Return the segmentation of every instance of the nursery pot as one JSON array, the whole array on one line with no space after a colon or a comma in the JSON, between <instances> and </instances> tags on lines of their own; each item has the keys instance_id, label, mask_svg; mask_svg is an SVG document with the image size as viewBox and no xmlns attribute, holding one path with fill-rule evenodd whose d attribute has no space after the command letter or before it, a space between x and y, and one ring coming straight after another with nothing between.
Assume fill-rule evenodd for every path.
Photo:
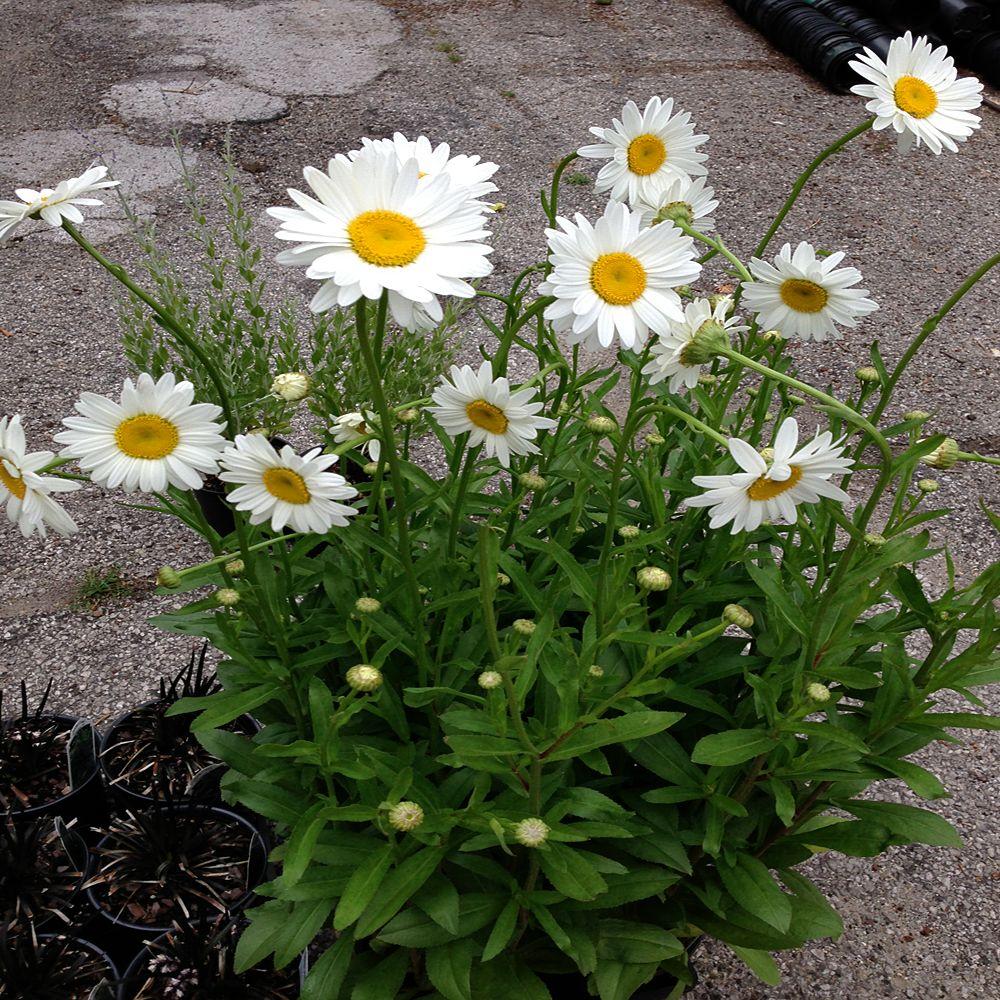
<instances>
[{"instance_id":1,"label":"nursery pot","mask_svg":"<svg viewBox=\"0 0 1000 1000\"><path fill-rule=\"evenodd\" d=\"M117 995L117 1000L133 1000L139 988L141 971L152 953L148 944L139 951L129 965L119 984ZM298 979L300 990L309 970L308 949L301 954L298 966ZM165 935L161 935L153 943L162 940Z\"/></svg>"},{"instance_id":2,"label":"nursery pot","mask_svg":"<svg viewBox=\"0 0 1000 1000\"><path fill-rule=\"evenodd\" d=\"M108 792L113 802L122 808L135 811L148 808L155 803L157 797L133 791L118 780L121 776L108 765L105 754L118 743L122 730L144 709L158 705L156 701L147 703L120 716L105 733L100 743L99 764ZM189 795L173 796L174 801L212 806L222 804L217 780L201 781ZM260 731L260 724L249 715L243 715L231 725L239 724L240 732L246 735L253 735Z\"/></svg>"},{"instance_id":3,"label":"nursery pot","mask_svg":"<svg viewBox=\"0 0 1000 1000\"><path fill-rule=\"evenodd\" d=\"M75 717L58 714L47 714L39 717L39 721L56 721L70 736L67 752L67 769L69 773L70 791L56 798L25 808L14 808L14 817L32 820L55 817L68 821L76 819L81 832L98 825L108 818L108 810L97 761L97 739L92 723Z\"/></svg>"},{"instance_id":4,"label":"nursery pot","mask_svg":"<svg viewBox=\"0 0 1000 1000\"><path fill-rule=\"evenodd\" d=\"M250 844L246 892L228 905L229 913L235 915L244 909L253 898L255 888L264 878L267 867L268 844L259 827L242 815L225 808L190 804L172 806L174 813L196 814L225 820L235 826L240 826L250 834ZM89 902L100 918L101 938L107 941L109 949L118 956L127 955L130 959L144 943L171 930L171 925L137 923L109 910L99 891L100 887L91 886L86 889ZM100 850L110 838L104 837L96 845L92 870L96 872L100 865Z\"/></svg>"},{"instance_id":5,"label":"nursery pot","mask_svg":"<svg viewBox=\"0 0 1000 1000\"><path fill-rule=\"evenodd\" d=\"M116 963L105 951L92 942L83 938L72 935L43 934L39 936L39 941L45 941L60 937L67 937L75 943L81 946L95 955L104 963L108 970L107 979L111 985L109 990L102 994L94 994L94 1000L112 1000L117 994L117 984L119 980L119 972Z\"/></svg>"},{"instance_id":6,"label":"nursery pot","mask_svg":"<svg viewBox=\"0 0 1000 1000\"><path fill-rule=\"evenodd\" d=\"M677 1000L691 988L669 973L659 973L632 994L630 1000ZM585 977L577 973L572 974L541 974L539 977L547 987L553 1000L580 1000L589 996Z\"/></svg>"}]
</instances>

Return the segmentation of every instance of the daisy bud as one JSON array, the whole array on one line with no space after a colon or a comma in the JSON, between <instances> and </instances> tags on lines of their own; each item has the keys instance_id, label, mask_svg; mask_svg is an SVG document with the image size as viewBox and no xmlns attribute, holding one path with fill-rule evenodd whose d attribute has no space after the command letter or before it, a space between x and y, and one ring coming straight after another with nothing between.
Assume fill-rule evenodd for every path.
<instances>
[{"instance_id":1,"label":"daisy bud","mask_svg":"<svg viewBox=\"0 0 1000 1000\"><path fill-rule=\"evenodd\" d=\"M775 454L773 447L765 447L759 451L761 456L767 463L773 462Z\"/></svg>"},{"instance_id":2,"label":"daisy bud","mask_svg":"<svg viewBox=\"0 0 1000 1000\"><path fill-rule=\"evenodd\" d=\"M756 399L759 394L759 388L755 387L751 387L746 390L747 396L752 399Z\"/></svg>"},{"instance_id":3,"label":"daisy bud","mask_svg":"<svg viewBox=\"0 0 1000 1000\"><path fill-rule=\"evenodd\" d=\"M367 664L358 664L350 667L346 674L347 683L352 689L363 692L371 692L381 686L383 680L381 671L373 665Z\"/></svg>"},{"instance_id":4,"label":"daisy bud","mask_svg":"<svg viewBox=\"0 0 1000 1000\"><path fill-rule=\"evenodd\" d=\"M728 294L714 294L709 297L709 302L714 313L720 306L725 306L724 315L727 317L731 316L734 311L734 305L732 296Z\"/></svg>"},{"instance_id":5,"label":"daisy bud","mask_svg":"<svg viewBox=\"0 0 1000 1000\"><path fill-rule=\"evenodd\" d=\"M666 443L666 439L661 435L655 432L646 436L645 441L647 445L656 447L661 446Z\"/></svg>"},{"instance_id":6,"label":"daisy bud","mask_svg":"<svg viewBox=\"0 0 1000 1000\"><path fill-rule=\"evenodd\" d=\"M224 569L227 574L234 577L240 577L245 571L245 562L241 559L234 559L224 563Z\"/></svg>"},{"instance_id":7,"label":"daisy bud","mask_svg":"<svg viewBox=\"0 0 1000 1000\"><path fill-rule=\"evenodd\" d=\"M873 367L869 366L865 366L857 369L855 375L858 380L863 383L876 384L881 382L881 378L877 370Z\"/></svg>"},{"instance_id":8,"label":"daisy bud","mask_svg":"<svg viewBox=\"0 0 1000 1000\"><path fill-rule=\"evenodd\" d=\"M946 437L937 448L923 459L924 463L932 467L943 470L951 469L959 461L959 450L957 442L952 438Z\"/></svg>"},{"instance_id":9,"label":"daisy bud","mask_svg":"<svg viewBox=\"0 0 1000 1000\"><path fill-rule=\"evenodd\" d=\"M355 610L360 614L366 615L376 613L381 609L382 605L380 601L374 598L364 596L357 599L355 603Z\"/></svg>"},{"instance_id":10,"label":"daisy bud","mask_svg":"<svg viewBox=\"0 0 1000 1000\"><path fill-rule=\"evenodd\" d=\"M534 848L541 846L547 840L550 828L542 819L535 817L522 820L515 825L514 836L517 841L524 846Z\"/></svg>"},{"instance_id":11,"label":"daisy bud","mask_svg":"<svg viewBox=\"0 0 1000 1000\"><path fill-rule=\"evenodd\" d=\"M936 480L927 478L919 480L916 485L918 489L921 493L928 494L936 492L939 488L939 484Z\"/></svg>"},{"instance_id":12,"label":"daisy bud","mask_svg":"<svg viewBox=\"0 0 1000 1000\"><path fill-rule=\"evenodd\" d=\"M679 359L682 364L691 367L708 363L723 350L730 346L729 336L724 326L712 318L704 322L695 333L693 337L681 350Z\"/></svg>"},{"instance_id":13,"label":"daisy bud","mask_svg":"<svg viewBox=\"0 0 1000 1000\"><path fill-rule=\"evenodd\" d=\"M929 412L917 409L905 412L903 415L903 419L907 421L920 421L922 422L930 419L931 415Z\"/></svg>"},{"instance_id":14,"label":"daisy bud","mask_svg":"<svg viewBox=\"0 0 1000 1000\"><path fill-rule=\"evenodd\" d=\"M401 801L390 809L388 813L388 819L390 824L395 830L403 832L412 831L421 825L424 819L424 811L418 803L410 801Z\"/></svg>"},{"instance_id":15,"label":"daisy bud","mask_svg":"<svg viewBox=\"0 0 1000 1000\"><path fill-rule=\"evenodd\" d=\"M640 533L639 527L635 525L624 525L618 529L618 533L621 538L625 540L631 540L639 537Z\"/></svg>"},{"instance_id":16,"label":"daisy bud","mask_svg":"<svg viewBox=\"0 0 1000 1000\"><path fill-rule=\"evenodd\" d=\"M668 572L658 567L652 566L643 566L637 572L636 577L639 588L649 591L665 591L671 586L672 578Z\"/></svg>"},{"instance_id":17,"label":"daisy bud","mask_svg":"<svg viewBox=\"0 0 1000 1000\"><path fill-rule=\"evenodd\" d=\"M271 392L274 396L289 402L298 402L307 396L311 387L311 380L308 375L302 372L287 372L276 375L271 386Z\"/></svg>"},{"instance_id":18,"label":"daisy bud","mask_svg":"<svg viewBox=\"0 0 1000 1000\"><path fill-rule=\"evenodd\" d=\"M419 596L426 596L429 592L429 588L422 585L417 588Z\"/></svg>"},{"instance_id":19,"label":"daisy bud","mask_svg":"<svg viewBox=\"0 0 1000 1000\"><path fill-rule=\"evenodd\" d=\"M587 419L585 425L586 429L594 433L604 435L613 433L617 428L617 423L612 418L601 415L594 415Z\"/></svg>"},{"instance_id":20,"label":"daisy bud","mask_svg":"<svg viewBox=\"0 0 1000 1000\"><path fill-rule=\"evenodd\" d=\"M511 582L511 578L506 574L502 572L497 572L497 582L498 586L508 586Z\"/></svg>"},{"instance_id":21,"label":"daisy bud","mask_svg":"<svg viewBox=\"0 0 1000 1000\"><path fill-rule=\"evenodd\" d=\"M760 336L763 341L770 343L780 343L785 339L779 330L774 329L763 332Z\"/></svg>"},{"instance_id":22,"label":"daisy bud","mask_svg":"<svg viewBox=\"0 0 1000 1000\"><path fill-rule=\"evenodd\" d=\"M239 603L241 599L239 592L231 588L221 588L216 591L215 596L216 601L221 605L225 607L233 607Z\"/></svg>"},{"instance_id":23,"label":"daisy bud","mask_svg":"<svg viewBox=\"0 0 1000 1000\"><path fill-rule=\"evenodd\" d=\"M502 676L498 671L488 670L481 673L477 680L478 685L485 690L493 690L501 686L503 682Z\"/></svg>"},{"instance_id":24,"label":"daisy bud","mask_svg":"<svg viewBox=\"0 0 1000 1000\"><path fill-rule=\"evenodd\" d=\"M589 667L588 671L588 675L593 678L598 679L603 677L605 672L603 668L599 665L595 664Z\"/></svg>"},{"instance_id":25,"label":"daisy bud","mask_svg":"<svg viewBox=\"0 0 1000 1000\"><path fill-rule=\"evenodd\" d=\"M698 383L704 386L711 386L717 383L718 380L716 376L711 373L706 372L699 375L698 378Z\"/></svg>"},{"instance_id":26,"label":"daisy bud","mask_svg":"<svg viewBox=\"0 0 1000 1000\"><path fill-rule=\"evenodd\" d=\"M741 606L736 604L729 604L725 606L722 615L722 619L725 623L735 625L745 630L752 628L754 624L754 619L751 613Z\"/></svg>"},{"instance_id":27,"label":"daisy bud","mask_svg":"<svg viewBox=\"0 0 1000 1000\"><path fill-rule=\"evenodd\" d=\"M503 212L506 208L506 202L498 202L490 205L490 209L495 213Z\"/></svg>"},{"instance_id":28,"label":"daisy bud","mask_svg":"<svg viewBox=\"0 0 1000 1000\"><path fill-rule=\"evenodd\" d=\"M532 472L525 472L519 476L519 483L525 489L531 491L539 491L545 488L546 484L546 480L539 474Z\"/></svg>"},{"instance_id":29,"label":"daisy bud","mask_svg":"<svg viewBox=\"0 0 1000 1000\"><path fill-rule=\"evenodd\" d=\"M883 535L876 533L866 533L863 537L864 542L871 547L877 548L885 545L887 540Z\"/></svg>"},{"instance_id":30,"label":"daisy bud","mask_svg":"<svg viewBox=\"0 0 1000 1000\"><path fill-rule=\"evenodd\" d=\"M401 411L397 414L398 421L404 424L411 424L417 422L420 417L420 411L415 408L408 408Z\"/></svg>"},{"instance_id":31,"label":"daisy bud","mask_svg":"<svg viewBox=\"0 0 1000 1000\"><path fill-rule=\"evenodd\" d=\"M378 467L378 463L374 462L368 462L362 467L363 471L366 475L373 476L377 473Z\"/></svg>"},{"instance_id":32,"label":"daisy bud","mask_svg":"<svg viewBox=\"0 0 1000 1000\"><path fill-rule=\"evenodd\" d=\"M168 565L164 565L158 570L156 578L157 585L164 588L172 589L181 586L181 578L177 571Z\"/></svg>"},{"instance_id":33,"label":"daisy bud","mask_svg":"<svg viewBox=\"0 0 1000 1000\"><path fill-rule=\"evenodd\" d=\"M807 686L806 693L810 700L817 703L824 703L829 701L831 697L831 693L828 687L820 683L813 682Z\"/></svg>"},{"instance_id":34,"label":"daisy bud","mask_svg":"<svg viewBox=\"0 0 1000 1000\"><path fill-rule=\"evenodd\" d=\"M692 206L686 201L674 201L662 206L655 217L653 224L669 221L675 223L683 223L689 226L693 224L694 216Z\"/></svg>"},{"instance_id":35,"label":"daisy bud","mask_svg":"<svg viewBox=\"0 0 1000 1000\"><path fill-rule=\"evenodd\" d=\"M513 622L513 628L518 634L529 638L536 630L536 623L528 619L518 619Z\"/></svg>"},{"instance_id":36,"label":"daisy bud","mask_svg":"<svg viewBox=\"0 0 1000 1000\"><path fill-rule=\"evenodd\" d=\"M682 298L694 298L694 293L690 285L682 285L677 287L673 290Z\"/></svg>"}]
</instances>

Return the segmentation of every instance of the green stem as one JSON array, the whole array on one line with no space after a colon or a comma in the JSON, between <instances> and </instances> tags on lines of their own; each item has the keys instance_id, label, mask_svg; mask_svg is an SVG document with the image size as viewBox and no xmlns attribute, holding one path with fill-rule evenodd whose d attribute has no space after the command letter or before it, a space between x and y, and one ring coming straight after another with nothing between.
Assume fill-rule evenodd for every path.
<instances>
[{"instance_id":1,"label":"green stem","mask_svg":"<svg viewBox=\"0 0 1000 1000\"><path fill-rule=\"evenodd\" d=\"M728 439L723 435L697 418L681 409L670 405L657 403L644 407L642 411L644 415L652 410L667 413L684 421L696 430L714 440L724 448L728 448Z\"/></svg>"},{"instance_id":2,"label":"green stem","mask_svg":"<svg viewBox=\"0 0 1000 1000\"><path fill-rule=\"evenodd\" d=\"M464 499L467 491L469 479L474 468L476 459L480 450L478 447L466 450L465 463L460 476L451 514L447 550L447 556L449 560L455 557L457 546L457 537Z\"/></svg>"},{"instance_id":3,"label":"green stem","mask_svg":"<svg viewBox=\"0 0 1000 1000\"><path fill-rule=\"evenodd\" d=\"M507 361L511 345L518 332L537 315L541 313L554 299L548 296L543 296L538 299L508 328L504 330L502 338L493 360L494 378L506 374Z\"/></svg>"},{"instance_id":4,"label":"green stem","mask_svg":"<svg viewBox=\"0 0 1000 1000\"><path fill-rule=\"evenodd\" d=\"M958 459L962 461L968 461L979 462L993 465L1000 466L1000 457L983 455L977 452L966 452L958 451Z\"/></svg>"},{"instance_id":5,"label":"green stem","mask_svg":"<svg viewBox=\"0 0 1000 1000\"><path fill-rule=\"evenodd\" d=\"M227 390L216 367L193 333L185 329L168 310L135 283L122 266L107 259L64 217L62 225L64 229L78 245L133 294L150 308L174 336L179 341L194 354L211 380L226 418L227 430L232 434L238 434L240 427Z\"/></svg>"},{"instance_id":6,"label":"green stem","mask_svg":"<svg viewBox=\"0 0 1000 1000\"><path fill-rule=\"evenodd\" d=\"M367 299L360 298L356 308L356 329L362 357L368 371L373 402L380 419L381 433L393 491L399 543L399 556L409 588L413 614L416 654L421 674L421 684L426 684L430 668L424 624L422 619L419 586L414 565L408 525L403 477L401 471L391 410L387 402L382 384L381 373L373 352L372 342L367 329ZM383 298L387 298L388 292L382 292Z\"/></svg>"},{"instance_id":7,"label":"green stem","mask_svg":"<svg viewBox=\"0 0 1000 1000\"><path fill-rule=\"evenodd\" d=\"M675 221L675 225L688 235L712 248L730 261L744 280L748 282L753 280L752 276L744 264L723 242L721 237L715 238L710 237L683 221Z\"/></svg>"},{"instance_id":8,"label":"green stem","mask_svg":"<svg viewBox=\"0 0 1000 1000\"><path fill-rule=\"evenodd\" d=\"M755 250L753 257L761 257L812 175L824 161L844 147L848 142L869 130L874 122L874 118L867 120L837 140L820 153L799 176L794 185L791 192L763 238Z\"/></svg>"}]
</instances>

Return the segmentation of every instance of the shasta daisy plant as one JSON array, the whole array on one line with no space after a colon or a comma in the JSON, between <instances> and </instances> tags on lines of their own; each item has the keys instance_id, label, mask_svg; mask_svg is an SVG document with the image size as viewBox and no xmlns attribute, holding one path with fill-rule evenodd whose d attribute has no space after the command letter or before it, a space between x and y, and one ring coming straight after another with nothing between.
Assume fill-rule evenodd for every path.
<instances>
[{"instance_id":1,"label":"shasta daisy plant","mask_svg":"<svg viewBox=\"0 0 1000 1000\"><path fill-rule=\"evenodd\" d=\"M808 165L746 261L715 227L704 145L688 114L655 97L642 112L633 104L581 154L601 161L597 188L612 198L596 221L558 211L564 158L542 200L549 230L533 234L538 259L502 289L491 278L485 205L494 166L427 140L371 138L304 175L312 193L289 192L296 207L274 209L285 262L321 284L312 302L324 346L349 344L359 398L333 406L334 363L315 378L286 337L277 360L260 328L249 339L260 400L222 362L231 332L212 340L174 295L147 291L64 218L63 228L146 309L182 373L140 375L116 401L85 392L60 439L66 453L33 472L58 479L74 459L98 487L152 490L148 504L205 536L213 555L200 565L159 569L162 589L195 598L156 619L163 628L207 638L219 655L222 690L178 703L207 751L227 762L226 799L262 814L276 829L275 878L260 889L234 957L237 972L271 962L284 969L315 944L303 1000L379 997L485 1000L512 994L629 1000L644 987L675 997L691 982L700 938L722 941L769 983L778 975L770 953L845 931L838 915L800 867L818 849L868 857L907 842L958 848L961 835L933 810L944 784L909 756L953 729L998 728L973 691L997 680L999 567L975 574L940 555L941 509L928 509L920 466L1000 461L962 448L947 421L899 408L895 395L916 352L1000 259L984 260L892 360L881 355L859 273L799 239L768 260L768 245L824 160L870 129L874 118L856 124ZM399 372L424 370L418 329L455 315L456 301L472 302L483 360L405 384ZM837 336L863 376L851 400L817 388L795 370L816 340ZM942 109L970 102L976 83L954 84L949 62L904 38L886 68L941 88ZM337 453L362 451L370 461L351 485L335 470ZM318 423L301 434L280 415L303 402ZM878 795L882 779L903 780L912 793L905 804ZM255 737L225 728L249 710L264 727ZM710 281L734 286L733 297L709 299ZM17 486L18 442L2 467ZM227 515L210 527L202 504L210 500ZM250 423L263 399L269 424Z\"/></svg>"}]
</instances>

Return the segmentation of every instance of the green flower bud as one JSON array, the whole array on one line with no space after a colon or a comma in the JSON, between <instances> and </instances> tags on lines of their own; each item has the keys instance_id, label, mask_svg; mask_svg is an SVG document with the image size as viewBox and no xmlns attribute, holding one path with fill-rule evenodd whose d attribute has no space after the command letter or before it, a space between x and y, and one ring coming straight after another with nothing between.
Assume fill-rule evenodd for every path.
<instances>
[{"instance_id":1,"label":"green flower bud","mask_svg":"<svg viewBox=\"0 0 1000 1000\"><path fill-rule=\"evenodd\" d=\"M541 846L548 838L550 828L541 818L533 817L522 820L515 825L514 836L517 841L524 846L534 848Z\"/></svg>"},{"instance_id":2,"label":"green flower bud","mask_svg":"<svg viewBox=\"0 0 1000 1000\"><path fill-rule=\"evenodd\" d=\"M275 396L287 402L299 402L309 394L311 387L310 377L304 372L285 372L277 375L272 382L271 393Z\"/></svg>"},{"instance_id":3,"label":"green flower bud","mask_svg":"<svg viewBox=\"0 0 1000 1000\"><path fill-rule=\"evenodd\" d=\"M673 201L661 207L653 220L654 224L661 223L667 221L674 223L683 223L689 226L693 223L694 218L693 207L686 201Z\"/></svg>"},{"instance_id":4,"label":"green flower bud","mask_svg":"<svg viewBox=\"0 0 1000 1000\"><path fill-rule=\"evenodd\" d=\"M226 562L224 566L225 572L231 576L236 577L240 577L245 571L245 562L241 559L237 558Z\"/></svg>"},{"instance_id":5,"label":"green flower bud","mask_svg":"<svg viewBox=\"0 0 1000 1000\"><path fill-rule=\"evenodd\" d=\"M181 578L177 571L168 565L163 565L157 573L156 580L158 586L169 589L177 588L181 585Z\"/></svg>"},{"instance_id":6,"label":"green flower bud","mask_svg":"<svg viewBox=\"0 0 1000 1000\"><path fill-rule=\"evenodd\" d=\"M863 537L865 544L875 548L881 547L885 545L887 540L883 535L876 533L866 533Z\"/></svg>"},{"instance_id":7,"label":"green flower bud","mask_svg":"<svg viewBox=\"0 0 1000 1000\"><path fill-rule=\"evenodd\" d=\"M220 588L215 593L215 598L218 603L225 607L233 607L239 603L241 599L239 592L231 588Z\"/></svg>"},{"instance_id":8,"label":"green flower bud","mask_svg":"<svg viewBox=\"0 0 1000 1000\"><path fill-rule=\"evenodd\" d=\"M729 604L725 606L722 615L722 619L725 623L735 625L745 630L752 628L754 624L754 619L751 613L741 606L736 604Z\"/></svg>"},{"instance_id":9,"label":"green flower bud","mask_svg":"<svg viewBox=\"0 0 1000 1000\"><path fill-rule=\"evenodd\" d=\"M617 424L614 419L603 415L593 415L586 420L585 425L586 429L596 434L605 435L613 433L617 428Z\"/></svg>"},{"instance_id":10,"label":"green flower bud","mask_svg":"<svg viewBox=\"0 0 1000 1000\"><path fill-rule=\"evenodd\" d=\"M828 687L820 683L813 682L807 686L806 693L810 700L817 703L827 703L831 698L831 693Z\"/></svg>"},{"instance_id":11,"label":"green flower bud","mask_svg":"<svg viewBox=\"0 0 1000 1000\"><path fill-rule=\"evenodd\" d=\"M381 610L382 605L380 601L371 597L364 596L357 599L355 603L355 609L360 614L367 615L376 613Z\"/></svg>"},{"instance_id":12,"label":"green flower bud","mask_svg":"<svg viewBox=\"0 0 1000 1000\"><path fill-rule=\"evenodd\" d=\"M730 345L729 335L724 326L712 318L702 323L692 338L681 350L679 360L685 366L695 366L707 363Z\"/></svg>"},{"instance_id":13,"label":"green flower bud","mask_svg":"<svg viewBox=\"0 0 1000 1000\"><path fill-rule=\"evenodd\" d=\"M652 566L644 566L637 571L636 578L640 588L647 591L665 591L672 585L672 578L668 572L658 567Z\"/></svg>"},{"instance_id":14,"label":"green flower bud","mask_svg":"<svg viewBox=\"0 0 1000 1000\"><path fill-rule=\"evenodd\" d=\"M952 468L959 461L959 448L957 442L952 438L946 437L937 448L923 459L924 463L934 468L944 470Z\"/></svg>"},{"instance_id":15,"label":"green flower bud","mask_svg":"<svg viewBox=\"0 0 1000 1000\"><path fill-rule=\"evenodd\" d=\"M499 671L491 670L481 672L477 680L478 685L485 690L493 690L501 686L503 682L503 678Z\"/></svg>"},{"instance_id":16,"label":"green flower bud","mask_svg":"<svg viewBox=\"0 0 1000 1000\"><path fill-rule=\"evenodd\" d=\"M418 803L411 801L401 801L389 809L388 818L390 824L396 831L405 832L414 830L423 823L425 815L423 809Z\"/></svg>"},{"instance_id":17,"label":"green flower bud","mask_svg":"<svg viewBox=\"0 0 1000 1000\"><path fill-rule=\"evenodd\" d=\"M408 408L401 411L397 414L397 419L400 423L407 424L411 424L417 422L420 418L420 411L415 408Z\"/></svg>"},{"instance_id":18,"label":"green flower bud","mask_svg":"<svg viewBox=\"0 0 1000 1000\"><path fill-rule=\"evenodd\" d=\"M533 472L525 472L519 476L519 483L525 489L531 491L539 491L544 489L547 484L545 478L538 474Z\"/></svg>"},{"instance_id":19,"label":"green flower bud","mask_svg":"<svg viewBox=\"0 0 1000 1000\"><path fill-rule=\"evenodd\" d=\"M508 586L511 582L511 578L506 574L502 572L497 572L497 582L498 586Z\"/></svg>"},{"instance_id":20,"label":"green flower bud","mask_svg":"<svg viewBox=\"0 0 1000 1000\"><path fill-rule=\"evenodd\" d=\"M369 476L373 476L377 473L378 467L378 462L368 462L362 467L365 474Z\"/></svg>"},{"instance_id":21,"label":"green flower bud","mask_svg":"<svg viewBox=\"0 0 1000 1000\"><path fill-rule=\"evenodd\" d=\"M505 202L498 202L490 205L491 212L498 213L503 212L507 207Z\"/></svg>"},{"instance_id":22,"label":"green flower bud","mask_svg":"<svg viewBox=\"0 0 1000 1000\"><path fill-rule=\"evenodd\" d=\"M908 411L902 415L905 421L920 421L922 422L930 419L931 415L929 412L919 409Z\"/></svg>"},{"instance_id":23,"label":"green flower bud","mask_svg":"<svg viewBox=\"0 0 1000 1000\"><path fill-rule=\"evenodd\" d=\"M930 494L939 490L939 483L933 479L928 478L919 480L916 485L919 491L925 494Z\"/></svg>"},{"instance_id":24,"label":"green flower bud","mask_svg":"<svg viewBox=\"0 0 1000 1000\"><path fill-rule=\"evenodd\" d=\"M593 678L598 679L602 678L605 673L604 668L597 664L592 664L588 670L588 675Z\"/></svg>"},{"instance_id":25,"label":"green flower bud","mask_svg":"<svg viewBox=\"0 0 1000 1000\"><path fill-rule=\"evenodd\" d=\"M881 382L881 378L878 371L874 367L866 366L857 369L855 373L856 378L862 383L877 384Z\"/></svg>"},{"instance_id":26,"label":"green flower bud","mask_svg":"<svg viewBox=\"0 0 1000 1000\"><path fill-rule=\"evenodd\" d=\"M698 379L698 383L704 386L711 386L716 384L718 380L714 374L707 372L699 374Z\"/></svg>"},{"instance_id":27,"label":"green flower bud","mask_svg":"<svg viewBox=\"0 0 1000 1000\"><path fill-rule=\"evenodd\" d=\"M381 671L375 666L368 664L358 664L350 667L346 674L346 680L349 686L355 690L363 692L372 692L381 686L383 679Z\"/></svg>"},{"instance_id":28,"label":"green flower bud","mask_svg":"<svg viewBox=\"0 0 1000 1000\"><path fill-rule=\"evenodd\" d=\"M658 433L653 432L647 435L645 439L645 443L650 446L655 447L661 446L666 443L666 439Z\"/></svg>"},{"instance_id":29,"label":"green flower bud","mask_svg":"<svg viewBox=\"0 0 1000 1000\"><path fill-rule=\"evenodd\" d=\"M629 524L631 525L624 525L618 529L618 534L622 539L629 540L639 537L641 532L638 526Z\"/></svg>"},{"instance_id":30,"label":"green flower bud","mask_svg":"<svg viewBox=\"0 0 1000 1000\"><path fill-rule=\"evenodd\" d=\"M690 285L680 285L673 290L682 298L694 298L694 293Z\"/></svg>"},{"instance_id":31,"label":"green flower bud","mask_svg":"<svg viewBox=\"0 0 1000 1000\"><path fill-rule=\"evenodd\" d=\"M537 626L535 622L530 619L518 619L513 622L513 628L515 632L522 636L529 637L535 632Z\"/></svg>"},{"instance_id":32,"label":"green flower bud","mask_svg":"<svg viewBox=\"0 0 1000 1000\"><path fill-rule=\"evenodd\" d=\"M779 330L775 329L772 329L761 333L761 339L768 343L781 343L785 338Z\"/></svg>"}]
</instances>

